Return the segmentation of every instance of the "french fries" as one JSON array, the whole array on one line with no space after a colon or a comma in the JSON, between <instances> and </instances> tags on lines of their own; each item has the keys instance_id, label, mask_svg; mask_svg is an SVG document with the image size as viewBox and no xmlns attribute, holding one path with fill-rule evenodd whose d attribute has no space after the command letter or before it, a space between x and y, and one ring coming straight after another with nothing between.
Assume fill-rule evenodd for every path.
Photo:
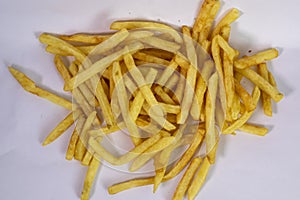
<instances>
[{"instance_id":1,"label":"french fries","mask_svg":"<svg viewBox=\"0 0 300 200\"><path fill-rule=\"evenodd\" d=\"M153 184L153 192L157 191L160 184L173 178L188 166L173 195L173 199L183 199L186 194L189 200L195 199L198 192L202 188L210 168L217 160L217 152L220 139L219 133L236 135L240 131L259 136L265 136L269 130L263 126L251 124L250 118L258 107L258 103L261 98L265 115L272 116L272 99L278 103L284 96L278 89L275 79L267 66L269 61L277 57L279 53L274 48L239 58L239 51L230 44L231 24L239 18L240 12L233 7L214 27L214 22L220 7L220 0L205 0L192 27L184 26L179 31L171 26L159 22L149 21L117 21L112 23L110 28L115 31L111 33L59 35L44 33L39 36L40 42L46 45L46 51L54 55L54 64L64 82L64 90L72 95L72 102L42 88L23 73L12 67L8 67L9 71L26 91L46 99L71 111L52 131L43 142L43 146L50 144L58 138L70 127L75 124L65 156L67 160L75 159L88 168L82 189L81 200L88 200L102 160L114 165L129 165L128 170L140 172L148 161L154 161L155 177L135 179L116 184L107 189L111 195L135 187ZM133 147L119 156L113 155L105 145L105 137L116 132L128 130ZM178 153L179 147L189 145L182 153ZM253 85L245 85L243 79L251 81ZM251 96L247 91L252 91ZM257 67L257 71L251 67Z\"/></svg>"}]
</instances>

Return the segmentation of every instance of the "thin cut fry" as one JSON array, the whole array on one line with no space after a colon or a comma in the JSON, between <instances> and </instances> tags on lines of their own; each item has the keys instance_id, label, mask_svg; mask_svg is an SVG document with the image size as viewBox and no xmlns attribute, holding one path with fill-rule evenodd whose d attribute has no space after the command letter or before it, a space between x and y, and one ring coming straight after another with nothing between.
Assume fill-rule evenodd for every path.
<instances>
[{"instance_id":1,"label":"thin cut fry","mask_svg":"<svg viewBox=\"0 0 300 200\"><path fill-rule=\"evenodd\" d=\"M265 115L270 116L271 118L272 114L272 108L271 97L267 94L264 92L262 92L262 102L263 108ZM261 63L263 64L258 65L258 71L259 75L265 79L266 81L270 82L269 79L268 71L266 63Z\"/></svg>"}]
</instances>

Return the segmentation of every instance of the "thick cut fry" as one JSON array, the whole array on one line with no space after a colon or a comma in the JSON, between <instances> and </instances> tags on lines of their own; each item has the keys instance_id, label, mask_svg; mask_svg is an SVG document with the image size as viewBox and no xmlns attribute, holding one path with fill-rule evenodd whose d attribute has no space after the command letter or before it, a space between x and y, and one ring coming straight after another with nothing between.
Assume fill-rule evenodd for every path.
<instances>
[{"instance_id":1,"label":"thick cut fry","mask_svg":"<svg viewBox=\"0 0 300 200\"><path fill-rule=\"evenodd\" d=\"M262 92L262 96L261 96L264 113L266 115L271 117L272 115L272 108L271 97L267 94L264 92ZM266 81L270 82L269 79L268 71L266 63L261 63L263 64L258 65L258 72L261 77L263 77Z\"/></svg>"},{"instance_id":2,"label":"thick cut fry","mask_svg":"<svg viewBox=\"0 0 300 200\"><path fill-rule=\"evenodd\" d=\"M149 21L116 21L111 24L110 28L114 30L120 30L124 28L128 29L128 30L141 28L144 29L157 30L163 33L165 33L169 34L173 37L176 42L181 43L182 43L182 39L179 33L171 27L162 23L153 22Z\"/></svg>"},{"instance_id":3,"label":"thick cut fry","mask_svg":"<svg viewBox=\"0 0 300 200\"><path fill-rule=\"evenodd\" d=\"M119 104L123 119L130 134L132 140L135 145L137 145L141 143L139 131L136 125L132 119L129 110L129 104L126 90L124 82L122 78L122 74L119 62L114 62L113 65L113 77L116 87L116 92Z\"/></svg>"},{"instance_id":4,"label":"thick cut fry","mask_svg":"<svg viewBox=\"0 0 300 200\"><path fill-rule=\"evenodd\" d=\"M245 56L242 58L234 62L234 66L239 69L243 69L260 64L278 57L278 53L279 54L277 49L273 48L274 49L268 49L270 50L263 51L251 56Z\"/></svg>"},{"instance_id":5,"label":"thick cut fry","mask_svg":"<svg viewBox=\"0 0 300 200\"><path fill-rule=\"evenodd\" d=\"M243 86L237 81L235 81L235 90L238 95L239 95L245 106L246 110L250 112L251 111L255 110L256 106L254 103L254 102L251 96Z\"/></svg>"},{"instance_id":6,"label":"thick cut fry","mask_svg":"<svg viewBox=\"0 0 300 200\"><path fill-rule=\"evenodd\" d=\"M207 157L204 159L199 171L196 173L194 178L188 190L188 199L191 200L195 199L196 196L199 191L203 185L206 179L206 177L211 166L209 161Z\"/></svg>"},{"instance_id":7,"label":"thick cut fry","mask_svg":"<svg viewBox=\"0 0 300 200\"><path fill-rule=\"evenodd\" d=\"M190 164L180 181L176 189L172 199L175 200L181 200L183 199L186 192L191 182L196 171L200 165L202 161L202 158L198 157L192 160Z\"/></svg>"},{"instance_id":8,"label":"thick cut fry","mask_svg":"<svg viewBox=\"0 0 300 200\"><path fill-rule=\"evenodd\" d=\"M236 130L238 129L245 124L252 115L254 111L245 111L243 115L238 119L235 121L227 128L223 131L223 134L230 134ZM255 87L252 94L253 101L256 106L257 104L258 100L259 102L260 95L260 91L258 87Z\"/></svg>"},{"instance_id":9,"label":"thick cut fry","mask_svg":"<svg viewBox=\"0 0 300 200\"><path fill-rule=\"evenodd\" d=\"M96 175L100 165L100 161L96 158L93 158L91 161L91 163L87 171L86 175L82 192L81 196L81 200L88 200L89 198L91 189L93 184L96 177Z\"/></svg>"},{"instance_id":10,"label":"thick cut fry","mask_svg":"<svg viewBox=\"0 0 300 200\"><path fill-rule=\"evenodd\" d=\"M235 70L247 78L256 85L263 91L269 95L270 95L272 99L276 102L278 102L283 98L283 94L279 92L277 88L273 86L267 81L262 77L256 73L256 72L251 69L247 68L242 70L243 69L238 69L236 68Z\"/></svg>"},{"instance_id":11,"label":"thick cut fry","mask_svg":"<svg viewBox=\"0 0 300 200\"><path fill-rule=\"evenodd\" d=\"M245 124L238 129L238 130L248 133L255 135L261 136L265 136L268 132L268 129L267 128L255 125L249 124L245 123L247 124Z\"/></svg>"},{"instance_id":12,"label":"thick cut fry","mask_svg":"<svg viewBox=\"0 0 300 200\"><path fill-rule=\"evenodd\" d=\"M51 143L59 137L74 123L74 119L73 112L71 112L68 116L57 125L46 138L43 143L42 145L45 146Z\"/></svg>"},{"instance_id":13,"label":"thick cut fry","mask_svg":"<svg viewBox=\"0 0 300 200\"><path fill-rule=\"evenodd\" d=\"M237 19L240 15L240 14L239 10L238 10L234 8L230 10L220 21L213 30L211 35L210 38L211 39L212 39L217 35L218 35L223 27L229 25Z\"/></svg>"},{"instance_id":14,"label":"thick cut fry","mask_svg":"<svg viewBox=\"0 0 300 200\"><path fill-rule=\"evenodd\" d=\"M198 130L195 134L194 139L192 143L180 159L170 171L165 175L164 179L170 179L174 177L180 173L182 169L186 166L191 159L195 152L197 150L203 139L204 130L202 129L198 129Z\"/></svg>"},{"instance_id":15,"label":"thick cut fry","mask_svg":"<svg viewBox=\"0 0 300 200\"><path fill-rule=\"evenodd\" d=\"M231 61L230 60L227 55L224 54L223 59L224 80L225 90L227 95L226 96L227 107L227 111L230 111L232 108L234 99L235 91L235 87L233 69L233 62ZM228 118L230 116L225 116ZM227 113L225 114L227 115Z\"/></svg>"},{"instance_id":16,"label":"thick cut fry","mask_svg":"<svg viewBox=\"0 0 300 200\"><path fill-rule=\"evenodd\" d=\"M239 55L239 52L231 47L230 46L226 40L222 37L219 35L216 36L216 37L219 45L227 55L231 62L232 61Z\"/></svg>"},{"instance_id":17,"label":"thick cut fry","mask_svg":"<svg viewBox=\"0 0 300 200\"><path fill-rule=\"evenodd\" d=\"M204 98L205 93L207 88L206 85L206 84L201 75L199 75L197 81L196 86L195 95L191 109L191 116L192 116L194 120L200 120L200 118L201 110Z\"/></svg>"},{"instance_id":18,"label":"thick cut fry","mask_svg":"<svg viewBox=\"0 0 300 200\"><path fill-rule=\"evenodd\" d=\"M45 90L35 85L35 83L29 78L26 75L12 67L8 67L10 72L14 77L26 91L41 97L46 99L69 110L72 110L72 102L69 101L52 93Z\"/></svg>"},{"instance_id":19,"label":"thick cut fry","mask_svg":"<svg viewBox=\"0 0 300 200\"><path fill-rule=\"evenodd\" d=\"M134 160L130 168L131 173L132 172L135 171L139 169L143 166L155 155L160 151L167 147L173 142L175 138L173 137L164 137L144 152Z\"/></svg>"}]
</instances>

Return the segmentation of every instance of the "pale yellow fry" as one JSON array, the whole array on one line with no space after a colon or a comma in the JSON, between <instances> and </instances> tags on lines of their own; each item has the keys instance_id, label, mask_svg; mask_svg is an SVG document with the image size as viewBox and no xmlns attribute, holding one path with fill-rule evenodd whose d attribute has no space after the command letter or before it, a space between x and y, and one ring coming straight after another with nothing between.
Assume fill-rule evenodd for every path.
<instances>
[{"instance_id":1,"label":"pale yellow fry","mask_svg":"<svg viewBox=\"0 0 300 200\"><path fill-rule=\"evenodd\" d=\"M83 71L82 71L77 75L70 80L65 84L65 89L68 90L78 87L78 86L92 77L97 74L102 74L106 69L108 67L115 61L120 60L125 54L129 53L133 53L143 48L143 45L140 43L133 43L126 46L120 50L113 53L108 56L105 57L96 62Z\"/></svg>"},{"instance_id":2,"label":"pale yellow fry","mask_svg":"<svg viewBox=\"0 0 300 200\"><path fill-rule=\"evenodd\" d=\"M154 123L150 123L144 120L139 117L136 121L136 123L139 127L141 129L146 132L150 135L152 135L150 136L157 134L155 133L159 133L163 136L161 137L169 137L170 135L170 133L166 131L162 130L161 129L158 125Z\"/></svg>"},{"instance_id":3,"label":"pale yellow fry","mask_svg":"<svg viewBox=\"0 0 300 200\"><path fill-rule=\"evenodd\" d=\"M271 49L263 51L251 56L245 56L242 58L234 62L234 66L239 69L243 69L260 64L278 57L278 53L279 54L277 49L273 48L274 49Z\"/></svg>"},{"instance_id":4,"label":"pale yellow fry","mask_svg":"<svg viewBox=\"0 0 300 200\"><path fill-rule=\"evenodd\" d=\"M209 60L205 61L202 70L201 68L201 73L200 73L202 77L206 84L208 84L208 81L212 74L215 69L214 62L212 60Z\"/></svg>"},{"instance_id":5,"label":"pale yellow fry","mask_svg":"<svg viewBox=\"0 0 300 200\"><path fill-rule=\"evenodd\" d=\"M208 82L208 86L206 98L205 117L206 137L205 136L206 148L206 153L208 153L213 149L219 139L216 137L215 128L215 119L216 103L218 84L218 74L215 72L211 77Z\"/></svg>"},{"instance_id":6,"label":"pale yellow fry","mask_svg":"<svg viewBox=\"0 0 300 200\"><path fill-rule=\"evenodd\" d=\"M186 166L191 159L195 152L197 150L203 139L203 135L204 131L203 129L198 129L195 134L194 139L192 143L182 156L180 159L170 171L165 175L164 179L170 179L174 177L180 173L182 169Z\"/></svg>"},{"instance_id":7,"label":"pale yellow fry","mask_svg":"<svg viewBox=\"0 0 300 200\"><path fill-rule=\"evenodd\" d=\"M192 31L193 39L197 41L198 41L199 33L203 30L206 20L209 15L209 13L215 2L211 0L205 0L203 3L201 8L200 11L199 11L194 24L193 27Z\"/></svg>"},{"instance_id":8,"label":"pale yellow fry","mask_svg":"<svg viewBox=\"0 0 300 200\"><path fill-rule=\"evenodd\" d=\"M235 90L236 92L239 96L243 102L247 111L253 111L256 107L256 105L255 105L253 100L251 96L243 86L237 81L235 81Z\"/></svg>"},{"instance_id":9,"label":"pale yellow fry","mask_svg":"<svg viewBox=\"0 0 300 200\"><path fill-rule=\"evenodd\" d=\"M179 33L174 29L170 26L161 23L146 21L116 21L111 24L110 28L114 30L119 30L125 28L129 30L134 29L139 29L139 28L143 29L147 29L159 31L163 33L166 33L172 36L176 42L181 43L182 43L182 39Z\"/></svg>"},{"instance_id":10,"label":"pale yellow fry","mask_svg":"<svg viewBox=\"0 0 300 200\"><path fill-rule=\"evenodd\" d=\"M197 157L193 159L185 172L179 183L180 184L178 184L172 199L175 200L181 200L183 199L186 192L193 178L195 173L200 165L202 161L202 158L198 157Z\"/></svg>"},{"instance_id":11,"label":"pale yellow fry","mask_svg":"<svg viewBox=\"0 0 300 200\"><path fill-rule=\"evenodd\" d=\"M203 26L202 30L200 31L198 40L200 43L201 44L209 38L209 36L211 29L213 25L213 23L218 12L220 8L220 2L221 1L217 0L212 1L214 2L208 16L207 17Z\"/></svg>"},{"instance_id":12,"label":"pale yellow fry","mask_svg":"<svg viewBox=\"0 0 300 200\"><path fill-rule=\"evenodd\" d=\"M240 14L239 10L238 10L234 8L230 10L220 21L214 28L210 37L210 39L212 39L217 35L219 34L223 27L229 25L237 19L240 15Z\"/></svg>"},{"instance_id":13,"label":"pale yellow fry","mask_svg":"<svg viewBox=\"0 0 300 200\"><path fill-rule=\"evenodd\" d=\"M153 184L154 180L154 178L152 177L149 178L135 179L127 181L121 183L115 184L109 187L108 186L108 190L109 194L115 194L123 191L126 190L137 187Z\"/></svg>"},{"instance_id":14,"label":"pale yellow fry","mask_svg":"<svg viewBox=\"0 0 300 200\"><path fill-rule=\"evenodd\" d=\"M48 45L45 50L49 53L56 55L65 56L71 56L73 55L59 48L49 45Z\"/></svg>"},{"instance_id":15,"label":"pale yellow fry","mask_svg":"<svg viewBox=\"0 0 300 200\"><path fill-rule=\"evenodd\" d=\"M190 185L189 189L188 190L188 199L191 200L195 199L196 196L199 191L203 185L206 179L206 177L210 168L211 165L207 157L203 160L202 166L201 164L200 169L197 173L196 173L194 178Z\"/></svg>"},{"instance_id":16,"label":"pale yellow fry","mask_svg":"<svg viewBox=\"0 0 300 200\"><path fill-rule=\"evenodd\" d=\"M266 115L271 117L272 115L272 106L271 97L267 94L264 92L262 92L262 96L261 97L264 113ZM263 77L266 81L270 82L269 79L268 71L266 63L261 63L263 64L258 65L258 72L261 77Z\"/></svg>"},{"instance_id":17,"label":"pale yellow fry","mask_svg":"<svg viewBox=\"0 0 300 200\"><path fill-rule=\"evenodd\" d=\"M136 158L133 162L130 167L130 171L132 172L137 170L139 169L147 163L150 159L160 151L167 147L173 142L174 142L175 137L164 137L154 144L144 152Z\"/></svg>"},{"instance_id":18,"label":"pale yellow fry","mask_svg":"<svg viewBox=\"0 0 300 200\"><path fill-rule=\"evenodd\" d=\"M180 71L181 74L180 77L178 84L175 90L174 95L172 98L172 99L180 104L181 104L183 98L183 94L186 82L186 77L187 71L185 69L181 68Z\"/></svg>"},{"instance_id":19,"label":"pale yellow fry","mask_svg":"<svg viewBox=\"0 0 300 200\"><path fill-rule=\"evenodd\" d=\"M51 143L57 139L59 137L74 123L74 119L73 112L72 112L60 122L51 132L46 138L43 143L42 145L45 146Z\"/></svg>"},{"instance_id":20,"label":"pale yellow fry","mask_svg":"<svg viewBox=\"0 0 300 200\"><path fill-rule=\"evenodd\" d=\"M274 87L277 87L277 84L274 77L271 72L268 72L268 76L270 84Z\"/></svg>"},{"instance_id":21,"label":"pale yellow fry","mask_svg":"<svg viewBox=\"0 0 300 200\"><path fill-rule=\"evenodd\" d=\"M221 29L219 34L223 37L225 41L229 42L230 34L231 30L231 26L229 25L225 25L227 26L223 26L222 29Z\"/></svg>"},{"instance_id":22,"label":"pale yellow fry","mask_svg":"<svg viewBox=\"0 0 300 200\"><path fill-rule=\"evenodd\" d=\"M111 37L111 34L102 34L104 35L97 34L93 34L77 33L79 34L67 35L59 35L59 38L65 40L65 41L74 42L78 42L92 44L98 44L106 40L110 37Z\"/></svg>"},{"instance_id":23,"label":"pale yellow fry","mask_svg":"<svg viewBox=\"0 0 300 200\"><path fill-rule=\"evenodd\" d=\"M81 200L88 200L90 196L90 192L93 184L96 177L96 175L100 165L100 161L96 158L94 157L91 161L91 163L87 171L86 175L82 192L81 196Z\"/></svg>"},{"instance_id":24,"label":"pale yellow fry","mask_svg":"<svg viewBox=\"0 0 300 200\"><path fill-rule=\"evenodd\" d=\"M165 84L163 89L165 89L163 90L169 94L169 95L173 93L174 92L173 90L178 83L179 79L179 76L177 74L173 74Z\"/></svg>"},{"instance_id":25,"label":"pale yellow fry","mask_svg":"<svg viewBox=\"0 0 300 200\"><path fill-rule=\"evenodd\" d=\"M191 115L194 120L200 120L200 118L201 110L204 98L205 93L207 88L206 84L201 75L199 75L197 79L196 87L195 91L195 95L191 109Z\"/></svg>"},{"instance_id":26,"label":"pale yellow fry","mask_svg":"<svg viewBox=\"0 0 300 200\"><path fill-rule=\"evenodd\" d=\"M144 102L145 100L141 91L138 91L136 95L130 108L130 114L132 121L136 121L137 118L144 104ZM145 78L146 83L153 83L157 75L157 71L156 70L151 68L147 74ZM149 87L151 87L150 85Z\"/></svg>"},{"instance_id":27,"label":"pale yellow fry","mask_svg":"<svg viewBox=\"0 0 300 200\"><path fill-rule=\"evenodd\" d=\"M147 139L142 143L137 146L125 154L119 157L116 157L112 155L104 148L93 138L90 138L89 143L89 144L95 153L97 157L103 158L105 160L110 163L114 165L121 165L129 162L141 154L151 146L162 138L162 137L161 133L158 133L148 139Z\"/></svg>"},{"instance_id":28,"label":"pale yellow fry","mask_svg":"<svg viewBox=\"0 0 300 200\"><path fill-rule=\"evenodd\" d=\"M121 113L126 126L130 134L132 140L135 145L137 145L141 142L140 137L139 131L136 125L132 119L129 110L129 105L127 93L124 82L122 76L122 74L119 62L114 62L113 65L113 79L115 83L116 87L115 87L119 105L120 107Z\"/></svg>"},{"instance_id":29,"label":"pale yellow fry","mask_svg":"<svg viewBox=\"0 0 300 200\"><path fill-rule=\"evenodd\" d=\"M238 130L248 133L255 135L261 136L265 136L268 132L268 129L264 127L256 125L251 124L247 124L247 123L245 124L238 129Z\"/></svg>"},{"instance_id":30,"label":"pale yellow fry","mask_svg":"<svg viewBox=\"0 0 300 200\"><path fill-rule=\"evenodd\" d=\"M190 28L186 26L183 26L182 28L184 43L185 43L185 47L187 55L187 57L189 60L192 66L194 66L196 69L198 65L197 62L197 58L196 51L194 46L194 42L192 38Z\"/></svg>"},{"instance_id":31,"label":"pale yellow fry","mask_svg":"<svg viewBox=\"0 0 300 200\"><path fill-rule=\"evenodd\" d=\"M183 55L179 53L175 55L174 58L175 62L182 68L186 70L189 69L190 63L187 58Z\"/></svg>"},{"instance_id":32,"label":"pale yellow fry","mask_svg":"<svg viewBox=\"0 0 300 200\"><path fill-rule=\"evenodd\" d=\"M163 103L159 103L165 112L171 114L176 114L180 113L181 109L182 108L178 105L175 105Z\"/></svg>"},{"instance_id":33,"label":"pale yellow fry","mask_svg":"<svg viewBox=\"0 0 300 200\"><path fill-rule=\"evenodd\" d=\"M219 35L216 36L216 37L219 45L227 55L231 62L232 61L233 63L233 61L237 56L238 58L239 53L238 51L232 48L224 38Z\"/></svg>"},{"instance_id":34,"label":"pale yellow fry","mask_svg":"<svg viewBox=\"0 0 300 200\"><path fill-rule=\"evenodd\" d=\"M19 83L26 91L41 97L46 99L69 110L72 110L72 102L69 101L59 96L45 90L35 85L35 83L29 78L26 75L12 67L8 67L10 72Z\"/></svg>"},{"instance_id":35,"label":"pale yellow fry","mask_svg":"<svg viewBox=\"0 0 300 200\"><path fill-rule=\"evenodd\" d=\"M169 65L169 61L163 59L155 56L150 55L145 53L139 52L138 52L133 55L133 58L149 63L153 63L165 66L168 66Z\"/></svg>"},{"instance_id":36,"label":"pale yellow fry","mask_svg":"<svg viewBox=\"0 0 300 200\"><path fill-rule=\"evenodd\" d=\"M238 69L236 68L235 70L247 78L256 85L263 91L269 95L270 95L272 99L276 102L278 102L283 98L283 94L279 92L277 88L273 86L261 76L251 69L247 68L242 70L243 69Z\"/></svg>"},{"instance_id":37,"label":"pale yellow fry","mask_svg":"<svg viewBox=\"0 0 300 200\"><path fill-rule=\"evenodd\" d=\"M223 134L230 134L234 132L234 131L238 129L248 121L248 120L252 115L254 111L249 111L251 112L245 111L244 114L242 114L240 118L235 121L227 128L223 131ZM252 93L252 97L255 105L257 105L258 102L260 97L260 91L258 87L255 87Z\"/></svg>"},{"instance_id":38,"label":"pale yellow fry","mask_svg":"<svg viewBox=\"0 0 300 200\"><path fill-rule=\"evenodd\" d=\"M153 36L154 34L153 32L144 30L133 30L129 31L130 34L129 35L126 39L125 42L127 42L139 39Z\"/></svg>"},{"instance_id":39,"label":"pale yellow fry","mask_svg":"<svg viewBox=\"0 0 300 200\"><path fill-rule=\"evenodd\" d=\"M155 36L151 37L139 39L141 42L156 48L173 53L175 53L179 50L181 46L176 43L161 39L158 37L153 37Z\"/></svg>"}]
</instances>

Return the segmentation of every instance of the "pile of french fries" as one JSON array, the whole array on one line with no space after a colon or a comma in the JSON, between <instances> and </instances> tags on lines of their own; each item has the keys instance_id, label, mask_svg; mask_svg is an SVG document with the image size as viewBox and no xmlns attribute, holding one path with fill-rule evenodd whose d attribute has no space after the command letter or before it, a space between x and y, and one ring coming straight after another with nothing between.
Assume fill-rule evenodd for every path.
<instances>
[{"instance_id":1,"label":"pile of french fries","mask_svg":"<svg viewBox=\"0 0 300 200\"><path fill-rule=\"evenodd\" d=\"M130 180L113 185L107 189L109 193L114 194L135 187L153 184L153 193L157 190L160 184L174 178L188 165L173 195L173 199L183 199L187 193L188 199L194 199L204 183L210 168L214 164L221 134L230 134L235 135L237 131L263 136L268 132L267 128L249 123L248 122L261 100L264 114L272 117L272 101L279 102L284 96L278 91L274 77L269 70L266 62L277 57L279 52L275 49L269 49L250 56L240 56L239 51L233 48L229 43L231 24L241 15L237 9L232 9L215 25L215 18L220 8L220 0L205 0L195 21L193 27L183 26L180 31L163 23L148 21L116 21L111 24L112 33L96 34L55 35L44 33L39 36L40 42L46 45L46 51L55 55L54 64L65 83L64 90L72 94L73 101L69 101L38 86L27 76L13 67L8 67L11 73L26 91L46 99L71 111L53 130L42 144L47 145L58 139L70 126L75 125L66 154L66 160L76 159L88 168L81 196L82 200L89 199L91 188L101 162L107 162L113 165L129 164L129 171L139 171L148 161L153 161L154 176ZM129 133L133 148L121 156L115 156L102 146L103 138L110 134L124 129ZM178 155L175 164L171 158L174 151L183 146L187 146L183 153ZM242 78L250 80L254 86L243 86ZM205 153L200 153L203 146Z\"/></svg>"}]
</instances>

